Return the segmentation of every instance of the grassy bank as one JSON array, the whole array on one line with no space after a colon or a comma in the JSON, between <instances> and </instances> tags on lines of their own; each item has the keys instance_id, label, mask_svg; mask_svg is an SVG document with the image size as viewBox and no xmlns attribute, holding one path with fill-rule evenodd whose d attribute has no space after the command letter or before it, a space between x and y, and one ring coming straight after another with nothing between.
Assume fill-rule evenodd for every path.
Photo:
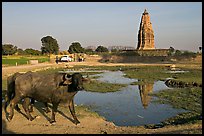
<instances>
[{"instance_id":1,"label":"grassy bank","mask_svg":"<svg viewBox=\"0 0 204 136\"><path fill-rule=\"evenodd\" d=\"M183 88L171 89L160 91L157 93L153 93L152 95L157 97L160 99L156 101L158 102L161 103L171 104L174 108L178 108L188 110L193 112L200 113L202 112L202 88L198 87L194 88Z\"/></svg>"},{"instance_id":2,"label":"grassy bank","mask_svg":"<svg viewBox=\"0 0 204 136\"><path fill-rule=\"evenodd\" d=\"M141 67L129 68L124 68L123 72L126 74L126 77L131 78L140 79L146 82L151 82L159 80L166 80L166 78L173 78L178 81L189 82L195 82L199 84L202 84L202 70L200 69L180 69L189 72L179 73L169 73L167 72L171 70L170 69L166 67L158 66L139 66Z\"/></svg>"},{"instance_id":3,"label":"grassy bank","mask_svg":"<svg viewBox=\"0 0 204 136\"><path fill-rule=\"evenodd\" d=\"M90 83L86 83L85 82L84 87L86 91L95 92L105 93L109 92L113 92L118 91L122 88L128 86L125 84L114 84L110 83L102 82L96 80L92 80Z\"/></svg>"},{"instance_id":4,"label":"grassy bank","mask_svg":"<svg viewBox=\"0 0 204 136\"><path fill-rule=\"evenodd\" d=\"M191 82L195 82L199 84L202 84L202 69L186 69L190 72L180 73L175 74L172 76L176 79L174 80L181 81L191 83Z\"/></svg>"},{"instance_id":5,"label":"grassy bank","mask_svg":"<svg viewBox=\"0 0 204 136\"><path fill-rule=\"evenodd\" d=\"M11 66L12 66L16 65L17 62L17 65L21 65L26 64L30 61L28 60L38 60L39 63L46 62L48 62L50 60L48 56L2 56L2 65Z\"/></svg>"},{"instance_id":6,"label":"grassy bank","mask_svg":"<svg viewBox=\"0 0 204 136\"><path fill-rule=\"evenodd\" d=\"M165 104L169 104L173 106L174 108L183 109L187 110L188 112L183 113L179 114L176 116L167 119L162 122L160 123L162 124L147 125L148 128L162 127L166 125L171 125L184 124L189 123L187 124L196 123L202 123L201 117L202 113L202 88L198 87L194 88L187 88L171 89L160 91L156 93L150 94L153 96L158 97L158 100L154 100L153 102L155 102Z\"/></svg>"}]
</instances>

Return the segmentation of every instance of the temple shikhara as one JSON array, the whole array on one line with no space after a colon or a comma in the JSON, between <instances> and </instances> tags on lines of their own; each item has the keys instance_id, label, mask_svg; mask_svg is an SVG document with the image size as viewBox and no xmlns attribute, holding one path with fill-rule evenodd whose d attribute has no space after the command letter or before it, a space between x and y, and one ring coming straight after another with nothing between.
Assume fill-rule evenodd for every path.
<instances>
[{"instance_id":1,"label":"temple shikhara","mask_svg":"<svg viewBox=\"0 0 204 136\"><path fill-rule=\"evenodd\" d=\"M139 29L138 35L138 39L137 50L144 50L155 49L154 42L154 32L152 28L152 23L150 21L150 16L146 9L145 9L143 14L142 15L142 16Z\"/></svg>"}]
</instances>

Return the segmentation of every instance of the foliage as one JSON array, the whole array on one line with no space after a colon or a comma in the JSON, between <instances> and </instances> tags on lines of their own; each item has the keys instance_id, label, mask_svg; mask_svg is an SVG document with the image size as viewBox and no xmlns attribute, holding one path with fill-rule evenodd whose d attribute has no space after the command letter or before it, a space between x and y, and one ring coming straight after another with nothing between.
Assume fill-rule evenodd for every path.
<instances>
[{"instance_id":1,"label":"foliage","mask_svg":"<svg viewBox=\"0 0 204 136\"><path fill-rule=\"evenodd\" d=\"M17 54L20 55L25 55L26 54L23 49L19 48L17 50Z\"/></svg>"},{"instance_id":2,"label":"foliage","mask_svg":"<svg viewBox=\"0 0 204 136\"><path fill-rule=\"evenodd\" d=\"M3 44L2 47L2 55L12 55L17 52L17 46L15 46L11 44Z\"/></svg>"},{"instance_id":3,"label":"foliage","mask_svg":"<svg viewBox=\"0 0 204 136\"><path fill-rule=\"evenodd\" d=\"M175 56L179 56L183 53L179 50L176 50L175 52Z\"/></svg>"},{"instance_id":4,"label":"foliage","mask_svg":"<svg viewBox=\"0 0 204 136\"><path fill-rule=\"evenodd\" d=\"M114 55L123 56L139 56L141 55L137 52L133 51L127 51L129 52L126 51L122 52L114 53Z\"/></svg>"},{"instance_id":5,"label":"foliage","mask_svg":"<svg viewBox=\"0 0 204 136\"><path fill-rule=\"evenodd\" d=\"M96 50L94 51L99 52L108 52L108 49L106 47L102 46L98 46Z\"/></svg>"},{"instance_id":6,"label":"foliage","mask_svg":"<svg viewBox=\"0 0 204 136\"><path fill-rule=\"evenodd\" d=\"M199 46L199 50L201 51L202 50L202 46Z\"/></svg>"},{"instance_id":7,"label":"foliage","mask_svg":"<svg viewBox=\"0 0 204 136\"><path fill-rule=\"evenodd\" d=\"M175 49L172 47L169 48L170 52L174 52Z\"/></svg>"},{"instance_id":8,"label":"foliage","mask_svg":"<svg viewBox=\"0 0 204 136\"><path fill-rule=\"evenodd\" d=\"M42 44L41 48L42 54L56 54L57 55L59 51L59 46L57 42L57 40L50 36L45 36L47 37L43 37L41 40Z\"/></svg>"},{"instance_id":9,"label":"foliage","mask_svg":"<svg viewBox=\"0 0 204 136\"><path fill-rule=\"evenodd\" d=\"M85 49L85 53L91 55L96 54L94 53L96 52L91 49Z\"/></svg>"},{"instance_id":10,"label":"foliage","mask_svg":"<svg viewBox=\"0 0 204 136\"><path fill-rule=\"evenodd\" d=\"M29 49L25 49L24 53L25 51L25 54L32 55L40 55L41 53L42 52L31 48L27 48Z\"/></svg>"},{"instance_id":11,"label":"foliage","mask_svg":"<svg viewBox=\"0 0 204 136\"><path fill-rule=\"evenodd\" d=\"M116 49L111 49L111 52L118 52L118 50Z\"/></svg>"},{"instance_id":12,"label":"foliage","mask_svg":"<svg viewBox=\"0 0 204 136\"><path fill-rule=\"evenodd\" d=\"M184 51L181 55L185 57L191 57L195 58L196 57L196 53L188 51Z\"/></svg>"},{"instance_id":13,"label":"foliage","mask_svg":"<svg viewBox=\"0 0 204 136\"><path fill-rule=\"evenodd\" d=\"M79 42L73 42L69 47L68 52L72 54L73 53L84 53L85 51L85 50L81 45Z\"/></svg>"},{"instance_id":14,"label":"foliage","mask_svg":"<svg viewBox=\"0 0 204 136\"><path fill-rule=\"evenodd\" d=\"M172 47L169 48L168 56L173 56L174 54L175 49Z\"/></svg>"}]
</instances>

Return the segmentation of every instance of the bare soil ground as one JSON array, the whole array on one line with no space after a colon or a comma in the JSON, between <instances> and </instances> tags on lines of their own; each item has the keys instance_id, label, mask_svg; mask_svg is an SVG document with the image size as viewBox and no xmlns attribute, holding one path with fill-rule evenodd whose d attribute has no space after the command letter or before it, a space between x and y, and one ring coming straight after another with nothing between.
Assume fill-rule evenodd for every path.
<instances>
[{"instance_id":1,"label":"bare soil ground","mask_svg":"<svg viewBox=\"0 0 204 136\"><path fill-rule=\"evenodd\" d=\"M7 122L5 115L2 108L2 133L5 134L107 134L165 134L192 134L190 133L202 134L202 123L171 126L166 126L162 128L154 129L147 129L143 126L133 126L135 127L125 126L121 127L119 126L115 126L114 123L106 121L103 117L98 116L97 114L93 113L86 109L80 108L76 105L76 112L77 116L81 123L79 125L75 125L72 121L72 117L68 109L62 106L58 110L60 111L56 115L56 124L51 125L48 121L52 113L45 113L37 106L35 106L32 115L37 116L35 120L29 121L21 114L15 111L14 116L11 122ZM72 62L67 64L61 63L63 64L52 64L46 63L35 65L27 65L8 67L2 67L2 79L6 78L7 76L16 72L23 72L31 70L44 68L47 67L64 67L67 65L69 66L80 65L98 66L103 65L111 66L122 65L163 65L168 66L172 64L142 64L135 63L137 64L109 63L102 63L98 62L98 58L90 58L83 62ZM200 65L194 64L190 65L184 64L177 64L183 67L189 66L196 67L202 67L202 62ZM23 111L22 107L21 108Z\"/></svg>"}]
</instances>

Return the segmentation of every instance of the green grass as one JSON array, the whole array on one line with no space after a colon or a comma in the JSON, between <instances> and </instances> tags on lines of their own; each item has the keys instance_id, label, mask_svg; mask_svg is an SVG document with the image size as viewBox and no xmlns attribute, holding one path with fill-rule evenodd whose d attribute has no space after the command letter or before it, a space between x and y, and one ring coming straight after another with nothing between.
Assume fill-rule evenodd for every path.
<instances>
[{"instance_id":1,"label":"green grass","mask_svg":"<svg viewBox=\"0 0 204 136\"><path fill-rule=\"evenodd\" d=\"M49 68L49 69L37 71L37 73L43 74L47 75L46 74L56 73L54 72L63 71L65 69L63 68Z\"/></svg>"},{"instance_id":2,"label":"green grass","mask_svg":"<svg viewBox=\"0 0 204 136\"><path fill-rule=\"evenodd\" d=\"M202 123L200 119L200 115L202 114L202 88L198 87L194 88L185 88L169 89L150 94L150 95L155 96L159 99L152 101L154 102L164 104L169 104L178 109L184 109L188 111L175 116L167 119L163 121L159 125L160 127L162 127L166 125L176 125L181 124ZM154 124L152 125L148 125L145 127L149 128L153 128L157 127L158 125L158 124Z\"/></svg>"},{"instance_id":3,"label":"green grass","mask_svg":"<svg viewBox=\"0 0 204 136\"><path fill-rule=\"evenodd\" d=\"M181 73L174 74L174 78L177 78L174 80L181 81L191 83L191 82L195 82L199 84L202 84L202 70L195 70L197 69L194 70L190 69L189 72Z\"/></svg>"},{"instance_id":4,"label":"green grass","mask_svg":"<svg viewBox=\"0 0 204 136\"><path fill-rule=\"evenodd\" d=\"M165 67L159 66L142 66L138 67L130 67L122 68L124 73L126 74L126 77L131 78L140 79L145 81L146 82L151 82L159 80L164 80L167 78L173 78L178 81L189 82L187 83L195 82L199 84L202 84L202 70L195 69L186 69L190 72L178 73L168 73L166 72L170 70L169 69ZM134 84L138 84L140 83L136 83ZM185 70L184 68L183 70Z\"/></svg>"},{"instance_id":5,"label":"green grass","mask_svg":"<svg viewBox=\"0 0 204 136\"><path fill-rule=\"evenodd\" d=\"M27 61L29 61L29 59L22 58L24 59L2 59L2 64L3 64L7 65L12 66L16 65L17 62L17 65L27 64Z\"/></svg>"},{"instance_id":6,"label":"green grass","mask_svg":"<svg viewBox=\"0 0 204 136\"><path fill-rule=\"evenodd\" d=\"M84 87L86 91L94 92L98 92L102 93L111 92L119 91L120 89L127 86L126 84L115 84L103 82L98 81L94 80L91 80L90 83L84 83Z\"/></svg>"},{"instance_id":7,"label":"green grass","mask_svg":"<svg viewBox=\"0 0 204 136\"><path fill-rule=\"evenodd\" d=\"M198 87L194 88L184 88L170 89L157 92L152 94L153 95L159 98L158 102L160 103L164 103L171 104L174 108L178 108L188 110L194 112L201 113L202 111L202 88Z\"/></svg>"},{"instance_id":8,"label":"green grass","mask_svg":"<svg viewBox=\"0 0 204 136\"><path fill-rule=\"evenodd\" d=\"M2 64L4 65L11 66L15 66L17 62L17 65L21 65L26 64L30 61L28 60L38 60L39 64L40 63L49 61L49 57L45 56L2 56Z\"/></svg>"},{"instance_id":9,"label":"green grass","mask_svg":"<svg viewBox=\"0 0 204 136\"><path fill-rule=\"evenodd\" d=\"M166 67L158 66L139 66L141 67L130 68L132 69L128 68L130 69L127 68L123 70L125 71L123 71L126 75L126 77L131 78L140 79L145 80L149 82L160 80L164 80L169 77L171 77L175 74L166 73L167 69Z\"/></svg>"},{"instance_id":10,"label":"green grass","mask_svg":"<svg viewBox=\"0 0 204 136\"><path fill-rule=\"evenodd\" d=\"M77 105L76 107L75 105L76 112L76 116L80 118L87 117L87 115L85 115L85 113L89 115L90 116L94 116L100 118L98 117L105 119L104 117L99 115L98 113L91 110L88 106L82 105ZM65 110L67 110L66 108Z\"/></svg>"},{"instance_id":11,"label":"green grass","mask_svg":"<svg viewBox=\"0 0 204 136\"><path fill-rule=\"evenodd\" d=\"M77 65L79 66L74 66L75 71L76 70L78 69L82 69L86 68L90 70L107 70L114 71L118 70L122 67L124 66L91 66L81 65ZM74 68L69 68L72 69Z\"/></svg>"}]
</instances>

